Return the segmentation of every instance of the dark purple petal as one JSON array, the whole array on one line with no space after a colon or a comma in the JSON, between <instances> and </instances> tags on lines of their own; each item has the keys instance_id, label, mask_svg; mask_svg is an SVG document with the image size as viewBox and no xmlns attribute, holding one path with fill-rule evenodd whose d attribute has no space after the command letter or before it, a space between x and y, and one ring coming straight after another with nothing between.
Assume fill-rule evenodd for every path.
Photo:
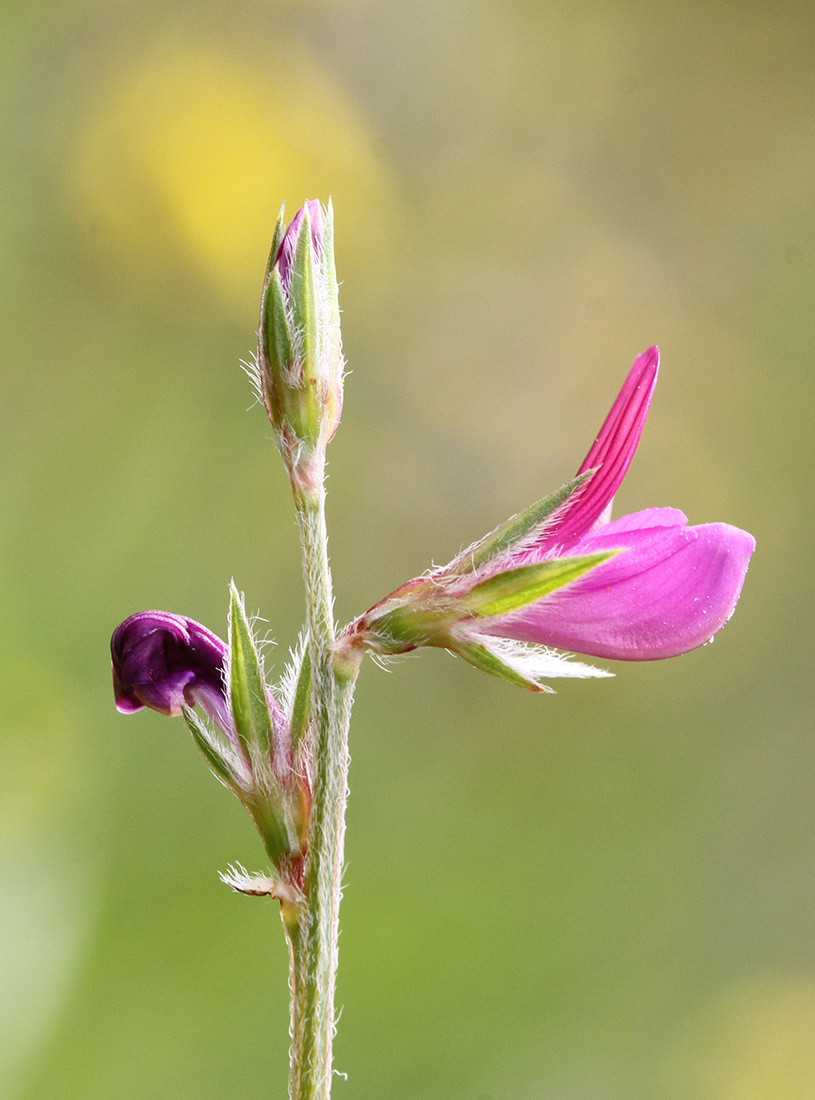
<instances>
[{"instance_id":1,"label":"dark purple petal","mask_svg":"<svg viewBox=\"0 0 815 1100\"><path fill-rule=\"evenodd\" d=\"M145 611L133 615L117 627L110 642L116 707L127 714L147 707L168 715L180 715L182 702L191 706L198 702L222 729L228 724L224 677L227 658L227 645L195 620L159 611Z\"/></svg>"},{"instance_id":2,"label":"dark purple petal","mask_svg":"<svg viewBox=\"0 0 815 1100\"><path fill-rule=\"evenodd\" d=\"M722 523L687 528L684 514L672 509L653 509L627 516L569 542L568 554L584 554L616 548L623 551L576 582L518 612L479 625L483 631L521 641L537 643L590 655L627 660L647 660L677 656L709 641L730 617L738 599L755 542L750 534Z\"/></svg>"},{"instance_id":3,"label":"dark purple petal","mask_svg":"<svg viewBox=\"0 0 815 1100\"><path fill-rule=\"evenodd\" d=\"M291 264L294 256L306 207L308 209L313 251L316 257L321 257L325 230L325 216L320 202L316 200L309 200L297 213L287 228L277 253L276 262L284 289L288 290Z\"/></svg>"},{"instance_id":4,"label":"dark purple petal","mask_svg":"<svg viewBox=\"0 0 815 1100\"><path fill-rule=\"evenodd\" d=\"M658 376L659 355L657 347L651 347L636 359L617 398L592 447L577 473L597 469L578 496L567 506L560 523L550 524L540 540L541 547L581 536L601 521L628 469L639 443Z\"/></svg>"}]
</instances>

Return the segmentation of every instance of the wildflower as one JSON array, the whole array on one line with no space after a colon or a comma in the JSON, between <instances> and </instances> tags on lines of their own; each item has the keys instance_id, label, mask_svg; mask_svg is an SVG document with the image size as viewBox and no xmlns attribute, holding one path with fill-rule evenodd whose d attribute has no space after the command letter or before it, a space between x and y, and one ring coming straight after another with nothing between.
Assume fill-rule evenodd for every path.
<instances>
[{"instance_id":1,"label":"wildflower","mask_svg":"<svg viewBox=\"0 0 815 1100\"><path fill-rule=\"evenodd\" d=\"M341 412L343 367L338 296L333 250L333 215L330 203L325 212L318 201L309 201L296 215L284 233L282 209L276 228L261 300L258 359L260 389L280 449L290 471L306 468L313 459L322 455L339 422Z\"/></svg>"},{"instance_id":2,"label":"wildflower","mask_svg":"<svg viewBox=\"0 0 815 1100\"><path fill-rule=\"evenodd\" d=\"M619 660L651 660L679 655L708 642L733 614L756 541L748 533L723 523L691 527L683 513L671 508L653 508L610 522L612 500L636 451L656 383L659 359L656 347L637 358L596 440L572 482L474 544L447 565L406 583L350 626L340 641L341 646L386 655L428 645L443 647L488 671L537 690L547 690L541 679L556 676L596 676L609 674L553 652L550 647Z\"/></svg>"}]
</instances>

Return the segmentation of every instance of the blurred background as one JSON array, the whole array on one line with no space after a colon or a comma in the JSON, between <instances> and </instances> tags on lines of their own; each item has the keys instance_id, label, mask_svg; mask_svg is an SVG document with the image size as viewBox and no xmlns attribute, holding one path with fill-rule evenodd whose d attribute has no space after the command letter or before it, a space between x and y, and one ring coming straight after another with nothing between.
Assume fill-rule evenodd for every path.
<instances>
[{"instance_id":1,"label":"blurred background","mask_svg":"<svg viewBox=\"0 0 815 1100\"><path fill-rule=\"evenodd\" d=\"M266 663L280 671L302 621L300 569L290 496L265 420L238 365L252 353L262 274L278 206L333 195L348 369L344 418L330 451L329 518L339 620L344 621L574 474L636 354L657 341L664 367L641 449L617 501L617 514L663 504L683 508L693 522L725 520L752 531L759 545L736 616L711 646L672 662L614 666L614 681L561 682L551 698L524 694L436 651L362 673L355 708L339 992L337 1100L801 1100L815 1096L815 742L812 718L813 581L800 573L812 542L815 16L811 3L500 0L187 0L4 0L0 68L0 388L0 1095L15 1100L283 1097L287 1067L287 959L275 905L230 894L215 875L230 862L266 866L248 816L209 775L181 721L114 711L107 640L119 620L144 607L185 613L223 634L232 575L277 642Z\"/></svg>"}]
</instances>

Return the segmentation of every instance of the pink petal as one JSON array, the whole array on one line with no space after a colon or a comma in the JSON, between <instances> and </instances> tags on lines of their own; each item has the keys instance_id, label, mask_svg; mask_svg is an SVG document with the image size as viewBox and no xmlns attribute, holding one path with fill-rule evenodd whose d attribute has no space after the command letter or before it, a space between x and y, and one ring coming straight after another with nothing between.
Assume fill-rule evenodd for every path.
<instances>
[{"instance_id":1,"label":"pink petal","mask_svg":"<svg viewBox=\"0 0 815 1100\"><path fill-rule=\"evenodd\" d=\"M626 660L648 660L676 656L708 642L730 617L738 600L755 542L750 534L722 523L686 528L684 514L672 509L654 509L626 516L569 544L568 554L581 554L619 547L623 552L572 584L518 612L481 624L482 631L508 638L547 645L590 655Z\"/></svg>"},{"instance_id":2,"label":"pink petal","mask_svg":"<svg viewBox=\"0 0 815 1100\"><path fill-rule=\"evenodd\" d=\"M574 504L566 511L562 522L546 532L543 541L550 543L554 537L558 542L582 535L602 520L628 469L638 446L656 384L659 364L659 351L654 345L637 358L592 447L578 470L578 475L593 468L597 469Z\"/></svg>"},{"instance_id":3,"label":"pink petal","mask_svg":"<svg viewBox=\"0 0 815 1100\"><path fill-rule=\"evenodd\" d=\"M309 200L296 214L287 228L278 250L276 260L281 280L285 289L289 290L290 271L306 209L308 210L313 250L316 257L321 255L325 231L325 218L321 204L318 200Z\"/></svg>"}]
</instances>

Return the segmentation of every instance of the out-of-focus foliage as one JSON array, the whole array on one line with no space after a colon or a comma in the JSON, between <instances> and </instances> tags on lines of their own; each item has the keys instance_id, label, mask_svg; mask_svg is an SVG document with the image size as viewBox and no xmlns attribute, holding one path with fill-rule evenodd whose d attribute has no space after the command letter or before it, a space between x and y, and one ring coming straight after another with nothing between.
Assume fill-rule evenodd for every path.
<instances>
[{"instance_id":1,"label":"out-of-focus foliage","mask_svg":"<svg viewBox=\"0 0 815 1100\"><path fill-rule=\"evenodd\" d=\"M274 906L230 895L214 873L234 860L260 868L263 850L240 809L207 775L181 722L114 713L106 639L128 613L151 606L186 613L223 634L230 576L268 618L278 666L301 625L299 565L289 494L265 423L238 365L251 352L266 251L279 204L334 196L348 378L343 422L331 447L330 514L339 617L345 619L573 475L635 354L658 341L664 368L644 440L621 497L622 511L670 503L696 523L724 519L754 532L759 545L736 616L713 646L671 663L616 667L617 680L560 685L556 697L529 697L432 652L383 671L364 668L355 714L341 967L337 1097L441 1100L641 1097L656 1100L800 1100L815 1094L815 749L811 663L813 591L804 551L812 544L812 288L815 281L815 16L807 5L417 0L158 2L11 0L0 18L0 242L0 654L0 1093L12 1100L279 1096L287 1066L286 957Z\"/></svg>"}]
</instances>

